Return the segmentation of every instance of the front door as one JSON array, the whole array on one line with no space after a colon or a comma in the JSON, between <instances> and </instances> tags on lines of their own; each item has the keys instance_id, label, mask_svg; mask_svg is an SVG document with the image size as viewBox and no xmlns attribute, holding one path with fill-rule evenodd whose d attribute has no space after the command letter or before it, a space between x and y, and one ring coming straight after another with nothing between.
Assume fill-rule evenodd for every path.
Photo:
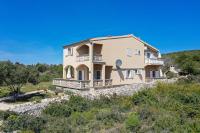
<instances>
[{"instance_id":1,"label":"front door","mask_svg":"<svg viewBox=\"0 0 200 133\"><path fill-rule=\"evenodd\" d=\"M99 80L101 79L101 70L95 70L94 73L94 79Z\"/></svg>"},{"instance_id":2,"label":"front door","mask_svg":"<svg viewBox=\"0 0 200 133\"><path fill-rule=\"evenodd\" d=\"M150 71L150 78L159 78L160 76L159 71Z\"/></svg>"},{"instance_id":3,"label":"front door","mask_svg":"<svg viewBox=\"0 0 200 133\"><path fill-rule=\"evenodd\" d=\"M83 70L79 70L78 73L78 80L84 80L84 71Z\"/></svg>"}]
</instances>

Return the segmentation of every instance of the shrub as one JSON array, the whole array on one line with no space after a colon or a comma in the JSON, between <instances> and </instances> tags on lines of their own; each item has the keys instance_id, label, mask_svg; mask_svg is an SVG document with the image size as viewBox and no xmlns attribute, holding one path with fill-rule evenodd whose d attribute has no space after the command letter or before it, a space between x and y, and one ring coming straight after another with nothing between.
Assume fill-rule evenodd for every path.
<instances>
[{"instance_id":1,"label":"shrub","mask_svg":"<svg viewBox=\"0 0 200 133\"><path fill-rule=\"evenodd\" d=\"M167 78L169 79L177 77L177 74L176 74L172 72L167 72L166 75Z\"/></svg>"},{"instance_id":2,"label":"shrub","mask_svg":"<svg viewBox=\"0 0 200 133\"><path fill-rule=\"evenodd\" d=\"M55 104L52 104L46 108L43 112L46 114L56 117L64 117L62 116L66 117L69 117L71 115L72 111L71 107L68 106L63 104L57 103L53 103Z\"/></svg>"},{"instance_id":3,"label":"shrub","mask_svg":"<svg viewBox=\"0 0 200 133\"><path fill-rule=\"evenodd\" d=\"M5 111L0 111L0 120L5 120L11 115L17 115L13 112Z\"/></svg>"},{"instance_id":4,"label":"shrub","mask_svg":"<svg viewBox=\"0 0 200 133\"><path fill-rule=\"evenodd\" d=\"M11 132L17 130L31 130L37 133L39 133L43 127L45 122L46 122L45 120L40 117L36 117L24 115L23 116L19 115L21 116L15 115L10 115L6 121L4 123L3 130L6 132Z\"/></svg>"},{"instance_id":5,"label":"shrub","mask_svg":"<svg viewBox=\"0 0 200 133\"><path fill-rule=\"evenodd\" d=\"M114 97L109 97L101 95L99 99L95 99L92 101L92 105L95 107L101 108L105 108L109 107L113 104L113 100L111 99Z\"/></svg>"},{"instance_id":6,"label":"shrub","mask_svg":"<svg viewBox=\"0 0 200 133\"><path fill-rule=\"evenodd\" d=\"M125 117L121 114L123 113L118 112L117 110L103 109L99 111L96 115L96 120L104 122L103 123L103 124L108 126L109 127L113 125L113 124L117 122L121 122L124 118Z\"/></svg>"},{"instance_id":7,"label":"shrub","mask_svg":"<svg viewBox=\"0 0 200 133\"><path fill-rule=\"evenodd\" d=\"M52 117L48 118L48 121L45 126L41 132L44 133L73 133L74 131L74 130L71 124L70 125L70 121L69 121L64 117L56 118L58 117Z\"/></svg>"},{"instance_id":8,"label":"shrub","mask_svg":"<svg viewBox=\"0 0 200 133\"><path fill-rule=\"evenodd\" d=\"M56 90L56 86L53 85L49 85L48 89L52 91L55 91Z\"/></svg>"},{"instance_id":9,"label":"shrub","mask_svg":"<svg viewBox=\"0 0 200 133\"><path fill-rule=\"evenodd\" d=\"M88 110L91 106L91 101L79 96L76 96L72 95L69 100L66 104L71 107L72 111L77 112L75 111L79 112L83 112Z\"/></svg>"},{"instance_id":10,"label":"shrub","mask_svg":"<svg viewBox=\"0 0 200 133\"><path fill-rule=\"evenodd\" d=\"M10 95L10 91L8 89L0 88L0 98L5 97Z\"/></svg>"},{"instance_id":11,"label":"shrub","mask_svg":"<svg viewBox=\"0 0 200 133\"><path fill-rule=\"evenodd\" d=\"M138 127L140 123L138 114L134 113L131 113L125 121L126 128L131 131L136 131L137 125Z\"/></svg>"},{"instance_id":12,"label":"shrub","mask_svg":"<svg viewBox=\"0 0 200 133\"><path fill-rule=\"evenodd\" d=\"M133 95L132 100L135 105L144 104L156 104L154 103L158 102L155 96L156 95L154 95L152 90L142 90L144 91L139 91L137 94Z\"/></svg>"},{"instance_id":13,"label":"shrub","mask_svg":"<svg viewBox=\"0 0 200 133\"><path fill-rule=\"evenodd\" d=\"M77 112L73 113L70 117L70 119L69 119L74 126L76 126L79 125L77 126L82 125L82 126L89 122L82 114L83 113Z\"/></svg>"}]
</instances>

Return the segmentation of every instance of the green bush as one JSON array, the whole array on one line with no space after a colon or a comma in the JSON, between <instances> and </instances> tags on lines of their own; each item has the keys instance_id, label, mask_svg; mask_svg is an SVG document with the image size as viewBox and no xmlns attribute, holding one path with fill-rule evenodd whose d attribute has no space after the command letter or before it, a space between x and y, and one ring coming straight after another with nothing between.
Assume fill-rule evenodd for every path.
<instances>
[{"instance_id":1,"label":"green bush","mask_svg":"<svg viewBox=\"0 0 200 133\"><path fill-rule=\"evenodd\" d=\"M177 74L176 74L172 72L167 72L166 75L167 78L169 79L177 77Z\"/></svg>"},{"instance_id":2,"label":"green bush","mask_svg":"<svg viewBox=\"0 0 200 133\"><path fill-rule=\"evenodd\" d=\"M70 116L72 112L72 108L66 105L64 105L59 103L56 103L52 104L46 108L43 112L46 114L50 115L54 117L69 117Z\"/></svg>"},{"instance_id":3,"label":"green bush","mask_svg":"<svg viewBox=\"0 0 200 133\"><path fill-rule=\"evenodd\" d=\"M46 122L45 120L40 117L36 117L24 115L10 115L4 123L3 129L5 132L9 132L17 130L31 130L37 133L39 133L43 127L45 122Z\"/></svg>"},{"instance_id":4,"label":"green bush","mask_svg":"<svg viewBox=\"0 0 200 133\"><path fill-rule=\"evenodd\" d=\"M72 95L69 101L51 104L44 110L40 117L28 116L22 116L5 112L0 112L0 119L4 119L3 128L5 132L11 132L16 130L27 131L40 132L44 133L49 132L58 133L81 132L200 132L200 85L196 83L181 83L167 84L159 83L154 88L143 90L135 94L131 97L119 96L102 97L98 99L92 100L87 99L77 96Z\"/></svg>"},{"instance_id":5,"label":"green bush","mask_svg":"<svg viewBox=\"0 0 200 133\"><path fill-rule=\"evenodd\" d=\"M69 119L74 126L78 126L77 125L79 126L82 125L82 126L87 124L89 122L83 114L79 112L75 112L74 114L73 112Z\"/></svg>"},{"instance_id":6,"label":"green bush","mask_svg":"<svg viewBox=\"0 0 200 133\"><path fill-rule=\"evenodd\" d=\"M131 113L125 121L126 128L131 131L136 131L137 127L139 126L140 122L138 114L134 113Z\"/></svg>"},{"instance_id":7,"label":"green bush","mask_svg":"<svg viewBox=\"0 0 200 133\"><path fill-rule=\"evenodd\" d=\"M52 85L51 84L48 88L49 90L54 91L56 90L56 86Z\"/></svg>"},{"instance_id":8,"label":"green bush","mask_svg":"<svg viewBox=\"0 0 200 133\"><path fill-rule=\"evenodd\" d=\"M140 91L134 95L133 94L132 100L135 105L144 104L144 103L147 104L156 104L154 103L158 102L154 93L152 90L142 90L144 91Z\"/></svg>"},{"instance_id":9,"label":"green bush","mask_svg":"<svg viewBox=\"0 0 200 133\"><path fill-rule=\"evenodd\" d=\"M5 111L0 111L0 120L5 120L11 115L17 115L13 112Z\"/></svg>"},{"instance_id":10,"label":"green bush","mask_svg":"<svg viewBox=\"0 0 200 133\"><path fill-rule=\"evenodd\" d=\"M79 96L73 96L73 94L70 98L70 99L67 103L67 105L71 107L71 108L74 112L78 111L76 112L83 112L88 110L91 106L91 101Z\"/></svg>"},{"instance_id":11,"label":"green bush","mask_svg":"<svg viewBox=\"0 0 200 133\"><path fill-rule=\"evenodd\" d=\"M70 121L69 121L64 117L56 118L58 117L52 117L48 118L48 120L45 126L41 132L42 133L73 133L74 131L74 130L71 124L70 125Z\"/></svg>"},{"instance_id":12,"label":"green bush","mask_svg":"<svg viewBox=\"0 0 200 133\"><path fill-rule=\"evenodd\" d=\"M10 95L10 91L8 89L0 88L0 98L5 97Z\"/></svg>"},{"instance_id":13,"label":"green bush","mask_svg":"<svg viewBox=\"0 0 200 133\"><path fill-rule=\"evenodd\" d=\"M113 125L115 123L123 121L124 117L122 114L123 113L121 113L116 110L107 109L103 109L99 111L96 115L96 120L101 121L102 121L104 125L108 126L108 127Z\"/></svg>"}]
</instances>

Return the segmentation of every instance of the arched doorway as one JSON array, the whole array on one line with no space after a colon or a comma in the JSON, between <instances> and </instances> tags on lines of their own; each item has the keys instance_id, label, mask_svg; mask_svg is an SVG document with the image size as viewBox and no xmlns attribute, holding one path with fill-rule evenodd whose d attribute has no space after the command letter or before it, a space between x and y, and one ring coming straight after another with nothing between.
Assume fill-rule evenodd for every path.
<instances>
[{"instance_id":1,"label":"arched doorway","mask_svg":"<svg viewBox=\"0 0 200 133\"><path fill-rule=\"evenodd\" d=\"M69 65L65 67L66 77L66 79L73 79L74 77L74 67L70 65Z\"/></svg>"},{"instance_id":2,"label":"arched doorway","mask_svg":"<svg viewBox=\"0 0 200 133\"><path fill-rule=\"evenodd\" d=\"M77 80L89 80L89 69L86 65L82 64L83 65L80 65L76 68L77 72Z\"/></svg>"}]
</instances>

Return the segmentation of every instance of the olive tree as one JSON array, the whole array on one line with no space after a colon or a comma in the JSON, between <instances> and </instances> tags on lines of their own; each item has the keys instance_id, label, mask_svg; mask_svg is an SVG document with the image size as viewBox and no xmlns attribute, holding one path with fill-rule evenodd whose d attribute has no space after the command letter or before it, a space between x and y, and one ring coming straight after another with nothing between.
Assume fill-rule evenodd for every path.
<instances>
[{"instance_id":1,"label":"olive tree","mask_svg":"<svg viewBox=\"0 0 200 133\"><path fill-rule=\"evenodd\" d=\"M13 93L14 98L15 100L18 95L23 85L27 83L27 79L29 75L27 68L23 65L18 63L14 64L9 61L4 61L6 62L0 62L0 71L1 71L0 73L1 79L4 84L9 87L12 93Z\"/></svg>"}]
</instances>

